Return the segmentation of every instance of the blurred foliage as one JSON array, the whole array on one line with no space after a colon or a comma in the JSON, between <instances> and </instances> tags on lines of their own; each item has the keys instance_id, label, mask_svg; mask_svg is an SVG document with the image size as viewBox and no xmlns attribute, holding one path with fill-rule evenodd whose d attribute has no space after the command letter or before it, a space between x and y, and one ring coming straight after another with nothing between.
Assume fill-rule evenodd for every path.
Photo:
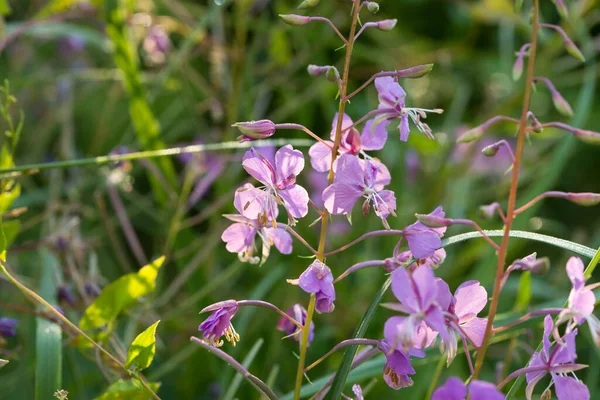
<instances>
[{"instance_id":1,"label":"blurred foliage","mask_svg":"<svg viewBox=\"0 0 600 400\"><path fill-rule=\"evenodd\" d=\"M17 122L19 108L25 112L19 144L0 160L0 165L22 164L98 156L126 146L129 151L147 148L139 133L159 136L161 146L169 147L198 141L209 143L232 140L238 135L230 126L237 121L264 119L300 123L327 138L336 108L336 87L324 79L308 77L306 64L341 66L340 41L325 23L292 28L278 20L277 14L295 12L298 1L240 0L235 1L153 0L123 1L9 0L10 13L0 0L0 32L5 32L0 55L0 80L8 79L17 105L10 113ZM188 342L204 317L196 315L205 305L227 299L265 299L285 309L308 298L284 280L298 277L309 262L304 258L273 253L263 267L242 264L224 246L219 237L228 223L220 214L233 212L233 190L248 178L240 166L241 152L221 152L196 156L190 164L172 158L171 167L144 161L99 167L72 168L23 176L16 182L3 180L2 198L16 194L14 204L2 208L5 232L13 238L7 260L23 281L36 288L41 275L38 247L52 249L63 272L57 285L71 289L76 301L60 303L69 319L77 322L94 303L89 287L104 287L103 296L117 303L127 289L111 290L153 258L164 254L167 260L156 276L156 288L110 317L111 333L97 338L124 361L136 334L160 319L155 358L145 374L163 399L220 399L231 387L235 373L214 357ZM485 228L500 228L500 221L481 221L476 209L497 200L507 203L509 161L483 158L475 146L454 144L458 133L497 114L519 116L524 83L511 81L514 52L529 38L528 1L517 16L510 1L384 0L376 17L364 14L363 21L397 17L399 22L392 32L366 30L355 47L349 86L354 89L376 72L434 62L435 68L425 79L403 81L409 105L446 110L428 121L437 136L433 142L413 132L408 144L400 143L393 127L386 148L378 154L392 172L392 186L398 200L398 218L390 223L398 229L414 221L414 212L428 212L441 203L452 218L473 218ZM583 65L564 51L559 37L543 31L535 74L550 78L576 112L568 121L554 110L550 94L539 84L530 107L540 121L561 120L585 129L600 131L596 59L600 44L600 11L595 0L570 1L570 19L561 23L552 2L542 2L543 21L561 24L588 57ZM598 149L549 128L541 134L532 135L526 146L518 205L547 190L600 192ZM296 367L297 344L274 329L278 315L248 308L241 309L233 322L242 340L235 349L227 344L224 350L240 361L247 356L253 343L266 342L250 360L252 373L270 382L278 395L290 392ZM0 281L0 315L19 318L18 337L9 340L0 357L12 361L0 370L0 398L34 398L36 316L21 312L31 306L8 282ZM563 304L570 286L563 267L570 254L546 245L514 239L508 259L520 258L534 251L551 258L553 266L547 276L511 277L503 293L500 318L534 306ZM316 338L308 351L311 362L340 341L349 338L386 277L379 271L366 269L339 283L335 313L316 316ZM63 350L63 386L73 399L146 398L133 381L122 380L95 352L68 345ZM597 248L600 244L600 208L583 209L559 199L550 199L518 219L515 227L556 236ZM468 241L448 249L448 258L438 272L454 289L466 279L478 279L490 289L497 258L483 241ZM506 370L514 370L528 360L528 348L538 346L540 320L491 347L482 377L492 381L503 362ZM366 241L327 261L336 275L357 261L389 257L396 240L383 237ZM356 210L351 231L343 217L335 218L327 247L332 249L367 231L382 228L376 217L362 217ZM439 365L435 353L416 364L415 385L397 396L422 399ZM343 32L348 32L349 10L346 0L321 1L313 13L330 18ZM583 334L579 362L592 365L582 376L598 397L599 361ZM348 104L347 112L355 121L378 104L375 90L371 86ZM189 183L201 182L219 162L227 165L198 202L188 203ZM313 382L336 369L343 355L339 352L309 373ZM312 244L316 244L319 225L307 226L318 216L314 211L296 229ZM365 337L379 338L389 311L378 309ZM120 32L112 32L103 7L120 4ZM386 398L394 394L378 375L366 398ZM442 370L441 382L450 374L465 375L469 368L459 355L449 370ZM250 385L239 381L234 395L244 399L257 397ZM489 135L513 138L514 126L496 125ZM151 180L159 181L165 199L158 196ZM295 241L295 255L308 255ZM154 30L157 26L167 34L167 41ZM302 178L308 188L308 165ZM360 382L368 385L370 377L363 374ZM451 227L449 236L465 230ZM134 52L123 60L124 48ZM9 224L21 224L20 232Z\"/></svg>"}]
</instances>

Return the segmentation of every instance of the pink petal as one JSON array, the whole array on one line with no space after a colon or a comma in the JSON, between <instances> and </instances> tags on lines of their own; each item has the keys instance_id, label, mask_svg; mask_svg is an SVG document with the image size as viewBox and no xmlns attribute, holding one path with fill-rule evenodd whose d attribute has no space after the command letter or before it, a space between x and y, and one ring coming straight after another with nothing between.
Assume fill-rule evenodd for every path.
<instances>
[{"instance_id":1,"label":"pink petal","mask_svg":"<svg viewBox=\"0 0 600 400\"><path fill-rule=\"evenodd\" d=\"M381 123L373 125L373 119L366 122L361 134L362 146L363 150L381 150L384 146L387 140L388 134L386 130L387 125L389 125L390 121L382 121Z\"/></svg>"},{"instance_id":2,"label":"pink petal","mask_svg":"<svg viewBox=\"0 0 600 400\"><path fill-rule=\"evenodd\" d=\"M481 347L485 333L488 321L487 318L480 318L476 317L465 323L460 325L462 329L465 333L470 341L477 347Z\"/></svg>"},{"instance_id":3,"label":"pink petal","mask_svg":"<svg viewBox=\"0 0 600 400\"><path fill-rule=\"evenodd\" d=\"M280 183L290 176L298 176L305 166L304 157L301 151L292 149L294 148L290 145L286 145L278 150L275 155L275 168L277 172L278 183Z\"/></svg>"},{"instance_id":4,"label":"pink petal","mask_svg":"<svg viewBox=\"0 0 600 400\"><path fill-rule=\"evenodd\" d=\"M431 400L465 400L467 396L467 389L463 382L458 378L452 377L447 380L445 384L436 389L432 396Z\"/></svg>"},{"instance_id":5,"label":"pink petal","mask_svg":"<svg viewBox=\"0 0 600 400\"><path fill-rule=\"evenodd\" d=\"M279 196L283 199L285 206L288 211L290 215L296 218L301 218L305 216L308 212L308 205L309 199L308 192L300 185L295 184L285 189L278 191Z\"/></svg>"},{"instance_id":6,"label":"pink petal","mask_svg":"<svg viewBox=\"0 0 600 400\"><path fill-rule=\"evenodd\" d=\"M288 232L283 229L279 228L266 228L268 238L269 238L281 254L291 254L292 250L292 237Z\"/></svg>"},{"instance_id":7,"label":"pink petal","mask_svg":"<svg viewBox=\"0 0 600 400\"><path fill-rule=\"evenodd\" d=\"M465 282L458 287L454 295L456 299L455 309L455 313L459 318L471 314L476 315L486 306L488 298L487 293L484 287L482 287L478 281L473 280Z\"/></svg>"},{"instance_id":8,"label":"pink petal","mask_svg":"<svg viewBox=\"0 0 600 400\"><path fill-rule=\"evenodd\" d=\"M391 77L381 77L375 79L375 86L378 93L379 101L383 104L388 107L393 108L400 102L398 101L403 101L406 96L405 92L399 84Z\"/></svg>"},{"instance_id":9,"label":"pink petal","mask_svg":"<svg viewBox=\"0 0 600 400\"><path fill-rule=\"evenodd\" d=\"M248 182L236 190L234 197L234 205L240 214L250 219L257 219L258 215L263 213L264 211L268 211L266 193L250 184ZM272 219L277 217L277 212L275 215L271 215Z\"/></svg>"},{"instance_id":10,"label":"pink petal","mask_svg":"<svg viewBox=\"0 0 600 400\"><path fill-rule=\"evenodd\" d=\"M590 400L590 395L589 390L586 385L582 382L572 377L555 375L554 378L556 393L558 400Z\"/></svg>"},{"instance_id":11,"label":"pink petal","mask_svg":"<svg viewBox=\"0 0 600 400\"><path fill-rule=\"evenodd\" d=\"M437 287L436 294L436 301L439 307L443 310L448 310L449 307L452 301L452 296L448 284L444 280L440 278L436 278L435 281ZM423 264L423 267L431 268L428 266Z\"/></svg>"},{"instance_id":12,"label":"pink petal","mask_svg":"<svg viewBox=\"0 0 600 400\"><path fill-rule=\"evenodd\" d=\"M242 162L243 168L253 177L265 185L270 186L275 185L275 171L272 165L265 159L253 148L247 151Z\"/></svg>"},{"instance_id":13,"label":"pink petal","mask_svg":"<svg viewBox=\"0 0 600 400\"><path fill-rule=\"evenodd\" d=\"M568 301L568 308L576 313L573 318L576 323L580 325L591 315L594 310L595 302L596 301L594 293L590 290L583 287L579 289L572 289Z\"/></svg>"},{"instance_id":14,"label":"pink petal","mask_svg":"<svg viewBox=\"0 0 600 400\"><path fill-rule=\"evenodd\" d=\"M526 380L529 384L533 382L535 380L536 382L547 373L545 370L541 370L543 371L534 372L530 372L526 374ZM529 361L528 367L532 367L544 365L544 361L542 360L540 352L535 352L532 357L530 363Z\"/></svg>"},{"instance_id":15,"label":"pink petal","mask_svg":"<svg viewBox=\"0 0 600 400\"><path fill-rule=\"evenodd\" d=\"M435 252L435 251L441 247L441 240L439 235L433 230L427 228L423 230L415 230L413 229L405 232L405 237L408 243L409 248L415 258L420 259L426 258L432 256Z\"/></svg>"},{"instance_id":16,"label":"pink petal","mask_svg":"<svg viewBox=\"0 0 600 400\"><path fill-rule=\"evenodd\" d=\"M311 146L308 153L310 157L311 164L314 170L321 172L326 172L330 170L331 162L331 149L320 141ZM333 142L326 142L332 146L333 146Z\"/></svg>"},{"instance_id":17,"label":"pink petal","mask_svg":"<svg viewBox=\"0 0 600 400\"><path fill-rule=\"evenodd\" d=\"M222 234L221 239L226 243L226 247L229 252L236 253L244 252L252 245L256 232L255 228L239 223L234 223L227 228Z\"/></svg>"},{"instance_id":18,"label":"pink petal","mask_svg":"<svg viewBox=\"0 0 600 400\"><path fill-rule=\"evenodd\" d=\"M364 185L364 180L365 172L358 158L349 154L344 154L338 158L335 173L336 173L334 182L339 183L356 186L362 188Z\"/></svg>"},{"instance_id":19,"label":"pink petal","mask_svg":"<svg viewBox=\"0 0 600 400\"><path fill-rule=\"evenodd\" d=\"M470 400L504 400L505 396L498 390L494 384L485 381L473 380L469 385Z\"/></svg>"},{"instance_id":20,"label":"pink petal","mask_svg":"<svg viewBox=\"0 0 600 400\"><path fill-rule=\"evenodd\" d=\"M398 127L400 134L400 140L404 142L406 142L408 139L410 132L409 122L409 118L408 115L404 115L400 117L400 122L398 126Z\"/></svg>"},{"instance_id":21,"label":"pink petal","mask_svg":"<svg viewBox=\"0 0 600 400\"><path fill-rule=\"evenodd\" d=\"M571 257L568 261L566 266L567 274L572 283L573 287L577 289L583 286L585 282L584 273L584 266L582 260L578 257Z\"/></svg>"},{"instance_id":22,"label":"pink petal","mask_svg":"<svg viewBox=\"0 0 600 400\"><path fill-rule=\"evenodd\" d=\"M332 129L330 134L330 138L333 142L335 139L337 126L339 113L336 113L333 120L332 125ZM342 121L342 131L343 131L351 126L352 126L353 122L351 118L346 114L344 113Z\"/></svg>"},{"instance_id":23,"label":"pink petal","mask_svg":"<svg viewBox=\"0 0 600 400\"><path fill-rule=\"evenodd\" d=\"M387 218L391 213L395 211L396 207L396 200L394 192L387 190L382 190L377 195L377 202L374 206L374 210L377 216L381 217L383 219Z\"/></svg>"},{"instance_id":24,"label":"pink petal","mask_svg":"<svg viewBox=\"0 0 600 400\"><path fill-rule=\"evenodd\" d=\"M336 215L349 213L358 199L362 196L362 191L353 186L348 185L341 183L335 183L323 190L323 199L325 207L329 213Z\"/></svg>"},{"instance_id":25,"label":"pink petal","mask_svg":"<svg viewBox=\"0 0 600 400\"><path fill-rule=\"evenodd\" d=\"M419 310L420 306L417 293L415 292L416 288L413 284L409 275L405 268L398 268L391 273L392 284L391 282L392 291L398 300L406 307L415 312Z\"/></svg>"}]
</instances>

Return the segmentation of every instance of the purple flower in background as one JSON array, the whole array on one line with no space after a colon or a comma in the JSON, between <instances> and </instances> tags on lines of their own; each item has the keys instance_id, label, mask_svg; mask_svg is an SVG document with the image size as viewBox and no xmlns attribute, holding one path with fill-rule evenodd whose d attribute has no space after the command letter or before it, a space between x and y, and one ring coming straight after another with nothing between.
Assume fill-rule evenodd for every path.
<instances>
[{"instance_id":1,"label":"purple flower in background","mask_svg":"<svg viewBox=\"0 0 600 400\"><path fill-rule=\"evenodd\" d=\"M417 328L423 322L434 331L438 333L444 342L448 342L449 338L445 322L444 311L448 309L452 297L446 283L439 278L435 277L431 268L427 266L421 266L411 272L403 268L398 268L391 274L392 286L392 291L400 303L386 304L387 308L406 313L408 317L395 316L388 319L385 324L384 335L388 343L395 348L400 347L406 351L416 346Z\"/></svg>"},{"instance_id":2,"label":"purple flower in background","mask_svg":"<svg viewBox=\"0 0 600 400\"><path fill-rule=\"evenodd\" d=\"M251 141L268 138L274 134L276 130L276 126L272 121L268 120L260 120L258 121L239 122L232 125L232 127L239 129L243 134L235 139L241 142Z\"/></svg>"},{"instance_id":3,"label":"purple flower in background","mask_svg":"<svg viewBox=\"0 0 600 400\"><path fill-rule=\"evenodd\" d=\"M286 145L278 150L275 155L275 166L252 147L244 156L242 164L245 170L252 176L264 185L264 190L267 195L263 209L266 214L272 217L275 213L277 207L278 201L282 202L287 211L292 223L294 218L300 218L305 216L308 212L308 205L309 199L307 191L301 186L296 184L296 177L304 169L304 158L301 152L293 149L291 145Z\"/></svg>"},{"instance_id":4,"label":"purple flower in background","mask_svg":"<svg viewBox=\"0 0 600 400\"><path fill-rule=\"evenodd\" d=\"M200 313L208 312L212 311L212 314L203 322L199 325L198 330L203 333L203 338L210 344L216 347L222 346L224 342L220 339L224 334L227 341L231 343L235 348L236 342L241 339L231 324L231 320L235 315L238 309L237 301L233 300L228 300L216 303L203 309Z\"/></svg>"},{"instance_id":5,"label":"purple flower in background","mask_svg":"<svg viewBox=\"0 0 600 400\"><path fill-rule=\"evenodd\" d=\"M433 392L432 400L465 400L468 398L471 400L504 400L505 396L491 383L483 381L475 380L469 383L468 387L458 378L452 377L447 380L445 384L440 387Z\"/></svg>"},{"instance_id":6,"label":"purple flower in background","mask_svg":"<svg viewBox=\"0 0 600 400\"><path fill-rule=\"evenodd\" d=\"M314 293L316 296L316 310L320 313L325 313L332 312L334 308L333 302L336 300L336 295L333 283L333 277L330 269L322 262L316 259L300 276L298 280L287 280L291 283L300 285L301 289L308 293Z\"/></svg>"},{"instance_id":7,"label":"purple flower in background","mask_svg":"<svg viewBox=\"0 0 600 400\"><path fill-rule=\"evenodd\" d=\"M436 250L432 256L421 259L416 259L416 261L410 265L408 265L414 257L410 251L406 251L396 254L392 257L386 259L386 269L389 273L400 267L407 267L413 270L421 266L428 266L435 270L446 260L446 253L445 249L441 248Z\"/></svg>"},{"instance_id":8,"label":"purple flower in background","mask_svg":"<svg viewBox=\"0 0 600 400\"><path fill-rule=\"evenodd\" d=\"M487 303L488 297L487 292L484 287L480 285L479 281L474 280L465 282L458 287L454 294L455 302L450 305L449 312L456 316L459 329L455 328L460 335L466 335L467 339L472 342L475 347L479 348L482 344L483 338L487 324L487 318L478 318L477 315L484 308Z\"/></svg>"},{"instance_id":9,"label":"purple flower in background","mask_svg":"<svg viewBox=\"0 0 600 400\"><path fill-rule=\"evenodd\" d=\"M364 400L362 389L360 385L359 384L355 384L352 386L352 390L356 397L356 400Z\"/></svg>"},{"instance_id":10,"label":"purple flower in background","mask_svg":"<svg viewBox=\"0 0 600 400\"><path fill-rule=\"evenodd\" d=\"M152 64L161 64L165 61L166 55L170 50L171 44L168 34L162 26L158 25L153 25L148 31L143 43L143 48Z\"/></svg>"},{"instance_id":11,"label":"purple flower in background","mask_svg":"<svg viewBox=\"0 0 600 400\"><path fill-rule=\"evenodd\" d=\"M74 307L76 303L76 300L71 289L72 288L70 288L66 286L60 286L58 289L57 293L57 297L59 301L59 302L63 302L67 304L72 307Z\"/></svg>"},{"instance_id":12,"label":"purple flower in background","mask_svg":"<svg viewBox=\"0 0 600 400\"><path fill-rule=\"evenodd\" d=\"M254 199L258 196L265 196L264 192L255 188L250 184L246 184L237 190L234 201L234 205L241 215L227 215L226 217L235 222L225 229L221 237L226 244L227 250L233 253L237 253L240 260L254 264L259 262L258 258L253 256L257 250L255 239L258 234L262 241L262 256L261 263L265 262L270 252L270 247L274 245L281 254L290 254L292 251L292 237L285 229L274 227L274 221L261 215L258 215L252 205L259 203L248 201L249 198ZM255 215L254 219L246 217L247 214Z\"/></svg>"},{"instance_id":13,"label":"purple flower in background","mask_svg":"<svg viewBox=\"0 0 600 400\"><path fill-rule=\"evenodd\" d=\"M95 298L99 296L102 291L102 290L99 285L93 282L86 282L84 285L84 289L87 295L93 298Z\"/></svg>"},{"instance_id":14,"label":"purple flower in background","mask_svg":"<svg viewBox=\"0 0 600 400\"><path fill-rule=\"evenodd\" d=\"M386 126L390 123L387 121L373 126L373 120L367 121L361 133L355 128L350 128L353 124L352 119L344 113L342 123L342 129L343 133L340 140L339 151L339 155L348 154L358 156L362 151L377 150L382 149L387 139L387 135ZM309 150L309 154L312 168L319 172L326 172L330 170L331 164L331 148L320 142L316 142ZM335 138L338 119L338 114L336 114L333 121L330 135L331 141L324 141L329 145L333 147Z\"/></svg>"},{"instance_id":15,"label":"purple flower in background","mask_svg":"<svg viewBox=\"0 0 600 400\"><path fill-rule=\"evenodd\" d=\"M296 342L300 342L302 330L298 326L293 323L287 318L281 317L277 324L276 328L287 335L292 337ZM305 324L307 315L307 311L301 304L296 304L286 311L286 314L293 318L297 321L303 325ZM312 342L314 338L314 328L315 326L312 320L309 329L308 343Z\"/></svg>"},{"instance_id":16,"label":"purple flower in background","mask_svg":"<svg viewBox=\"0 0 600 400\"><path fill-rule=\"evenodd\" d=\"M380 340L378 347L386 357L386 362L384 368L384 379L388 386L396 390L413 385L413 380L408 376L416 373L410 362L410 354L419 357L423 357L425 355L422 351L415 349L411 349L410 353L405 352L391 345L385 340Z\"/></svg>"},{"instance_id":17,"label":"purple flower in background","mask_svg":"<svg viewBox=\"0 0 600 400\"><path fill-rule=\"evenodd\" d=\"M409 248L415 258L422 259L432 256L441 246L441 239L446 231L446 227L434 228L430 228L417 221L417 222L407 227L403 231L403 237L407 240ZM443 218L445 214L441 205L428 215Z\"/></svg>"},{"instance_id":18,"label":"purple flower in background","mask_svg":"<svg viewBox=\"0 0 600 400\"><path fill-rule=\"evenodd\" d=\"M9 318L3 317L1 318L0 319L0 336L5 337L12 337L16 336L16 332L17 320Z\"/></svg>"},{"instance_id":19,"label":"purple flower in background","mask_svg":"<svg viewBox=\"0 0 600 400\"><path fill-rule=\"evenodd\" d=\"M395 215L396 201L394 193L388 190L382 190L381 186L376 184L376 179L378 168L367 160L363 169L359 161L355 156L346 154L341 156L338 161L336 174L334 179L334 183L324 190L323 197L325 208L332 214L346 214L351 212L357 200L363 197L366 199L363 205L363 213L368 212L369 206L372 204L376 214L384 221L390 214Z\"/></svg>"},{"instance_id":20,"label":"purple flower in background","mask_svg":"<svg viewBox=\"0 0 600 400\"><path fill-rule=\"evenodd\" d=\"M564 375L582 367L574 363L576 358L575 339L578 330L576 329L567 333L553 345L550 341L550 337L554 328L554 324L551 316L547 315L544 320L544 324L543 347L541 351L534 353L528 367L544 367L539 371L526 373L526 379L528 383L526 390L527 399L531 399L533 391L537 383L549 372L552 379L551 385L555 384L557 399L562 400L574 399L583 400L589 400L590 396L588 388L580 381L576 377L571 377Z\"/></svg>"}]
</instances>

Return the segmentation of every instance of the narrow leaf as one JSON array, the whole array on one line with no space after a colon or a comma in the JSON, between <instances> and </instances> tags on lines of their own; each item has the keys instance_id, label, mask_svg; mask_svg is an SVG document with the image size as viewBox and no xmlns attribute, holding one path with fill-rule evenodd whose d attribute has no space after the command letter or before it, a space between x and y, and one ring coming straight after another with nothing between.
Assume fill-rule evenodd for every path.
<instances>
[{"instance_id":1,"label":"narrow leaf","mask_svg":"<svg viewBox=\"0 0 600 400\"><path fill-rule=\"evenodd\" d=\"M138 383L134 380L119 380L114 383L100 396L95 399L96 400L148 400L148 392ZM161 383L147 382L147 384L155 393L159 388Z\"/></svg>"},{"instance_id":2,"label":"narrow leaf","mask_svg":"<svg viewBox=\"0 0 600 400\"><path fill-rule=\"evenodd\" d=\"M517 296L515 303L515 311L522 312L526 310L528 306L532 296L531 291L531 271L526 271L521 274Z\"/></svg>"},{"instance_id":3,"label":"narrow leaf","mask_svg":"<svg viewBox=\"0 0 600 400\"><path fill-rule=\"evenodd\" d=\"M157 327L161 320L159 320L149 327L143 332L136 337L130 346L128 352L126 367L129 368L133 365L135 365L137 370L142 370L148 368L154 359L156 347L156 338L155 336Z\"/></svg>"},{"instance_id":4,"label":"narrow leaf","mask_svg":"<svg viewBox=\"0 0 600 400\"><path fill-rule=\"evenodd\" d=\"M254 359L263 345L264 341L261 337L256 342L251 349L242 362L243 368L249 369ZM235 398L235 395L239 387L242 382L243 376L238 373L233 379L230 385L228 385L228 389L224 396L221 400L231 400Z\"/></svg>"}]
</instances>

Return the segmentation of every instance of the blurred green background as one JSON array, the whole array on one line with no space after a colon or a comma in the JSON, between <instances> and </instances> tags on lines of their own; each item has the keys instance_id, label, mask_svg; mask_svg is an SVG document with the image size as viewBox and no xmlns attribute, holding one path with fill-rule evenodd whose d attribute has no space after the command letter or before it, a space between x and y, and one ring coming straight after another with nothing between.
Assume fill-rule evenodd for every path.
<instances>
[{"instance_id":1,"label":"blurred green background","mask_svg":"<svg viewBox=\"0 0 600 400\"><path fill-rule=\"evenodd\" d=\"M324 79L308 77L307 64L342 66L341 42L324 23L292 28L279 20L277 14L298 12L294 0L187 1L183 0L91 1L8 0L11 10L4 18L0 79L7 79L24 115L24 126L15 155L16 165L100 156L126 145L127 151L234 140L238 133L229 126L236 121L264 119L302 124L326 138L337 106L336 87ZM307 295L284 281L296 277L308 266L307 252L296 244L293 256L282 256L274 250L264 266L241 264L235 254L228 253L219 236L228 223L220 214L233 212L233 190L248 179L240 164L241 151L219 151L197 158L186 167L179 158L137 162L123 166L93 166L47 171L20 178L21 194L11 209L27 208L17 216L21 229L8 252L8 262L27 285L38 289L48 247L58 263L54 276L58 286L68 287L76 297L73 304L60 303L70 320L77 322L90 299L78 294L86 283L101 287L164 253L169 257L159 276L156 293L122 316L107 347L121 355L137 334L159 318L157 356L145 376L162 384L158 394L164 399L246 399L259 397L249 384L233 385L234 372L220 360L189 342L203 318L197 312L208 304L227 299L265 299L285 310L297 302L307 304ZM390 169L398 203L398 218L389 221L394 229L414 222L414 212L428 212L441 204L451 218L472 218L488 229L501 229L500 221L482 221L477 207L499 200L505 206L510 181L508 160L483 158L476 146L454 144L457 134L498 114L519 117L524 81L514 82L511 76L515 53L529 38L528 1L519 15L509 0L466 1L383 0L376 16L363 13L362 22L395 17L399 21L392 33L367 29L355 46L349 86L354 89L376 72L434 62L434 70L425 78L401 82L408 95L408 106L445 109L444 114L428 117L437 139L432 142L413 130L409 143L401 143L391 125L387 148L377 154ZM535 75L549 77L574 109L574 116L567 120L554 110L549 92L539 84L530 108L543 123L556 120L600 132L597 54L600 49L600 9L597 1L567 1L571 18L561 21L551 1L542 1L542 21L561 24L588 57L584 65L565 53L560 38L550 31L542 32ZM598 149L554 129L530 136L525 151L518 205L547 190L600 192L600 159ZM282 395L292 391L298 345L274 329L278 316L266 310L242 309L233 322L243 340L234 348L227 344L222 349L242 361L254 345L260 347L249 368ZM29 313L34 307L9 283L0 280L0 315L19 319L18 333L1 350L12 363L0 370L0 398L33 399L36 374L36 318ZM338 285L335 313L316 316L316 338L309 349L309 361L315 360L338 342L349 337L385 278L381 270L363 270ZM519 217L514 228L552 235L597 248L600 244L600 210L551 199ZM70 399L93 399L118 377L90 350L80 352L65 333L62 377ZM563 267L570 254L554 247L515 239L510 246L509 261L537 250L538 256L551 256L552 266L548 275L532 277L530 308L565 302L570 285ZM447 248L448 258L437 273L454 289L465 279L479 279L491 292L496 260L489 246L479 239ZM539 341L541 318L491 348L482 377L493 382L505 362L508 372L522 366ZM440 357L435 349L425 360L416 362L415 386L395 393L384 384L379 365L359 381L370 388L367 398L425 398ZM391 238L372 238L327 261L335 276L356 262L389 257L396 242ZM380 221L355 210L352 228L340 216L327 240L331 250L370 230L381 229ZM579 362L591 365L580 374L597 398L600 361L587 332L579 336ZM349 27L349 1L322 1L311 13L329 18L345 33ZM355 120L377 106L377 94L372 86L353 99L346 112ZM500 316L513 311L520 278L515 274L502 294ZM203 196L186 210L190 189L212 173L217 177ZM308 227L317 216L313 210L296 228L315 247L319 225ZM336 369L343 355L335 354L308 375L314 381ZM380 338L389 311L379 309L366 337ZM469 375L464 356L460 355L441 378ZM514 138L514 126L500 124L487 131L490 137ZM310 188L307 149L303 148L308 163L302 181ZM139 245L130 243L124 231L134 231ZM303 137L293 131L282 131L276 137ZM447 236L466 231L453 226Z\"/></svg>"}]
</instances>

